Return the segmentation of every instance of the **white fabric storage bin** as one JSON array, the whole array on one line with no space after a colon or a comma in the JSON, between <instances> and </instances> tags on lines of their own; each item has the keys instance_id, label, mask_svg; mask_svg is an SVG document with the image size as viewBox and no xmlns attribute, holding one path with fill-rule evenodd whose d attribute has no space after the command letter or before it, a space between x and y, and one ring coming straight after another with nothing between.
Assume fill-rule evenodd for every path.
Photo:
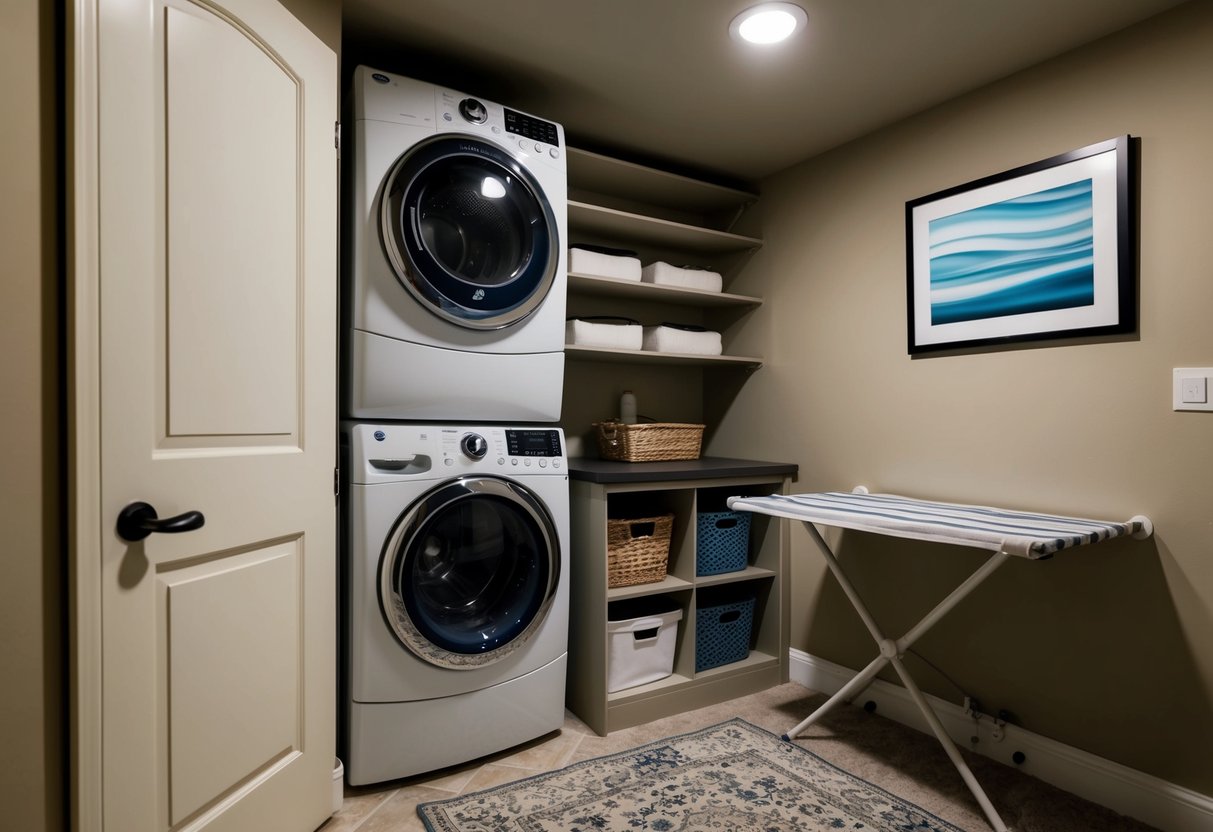
<instances>
[{"instance_id":1,"label":"white fabric storage bin","mask_svg":"<svg viewBox=\"0 0 1213 832\"><path fill-rule=\"evenodd\" d=\"M666 598L654 597L615 602L609 606L607 629L608 639L607 692L611 693L662 679L672 674L678 624L684 613L676 602Z\"/></svg>"}]
</instances>

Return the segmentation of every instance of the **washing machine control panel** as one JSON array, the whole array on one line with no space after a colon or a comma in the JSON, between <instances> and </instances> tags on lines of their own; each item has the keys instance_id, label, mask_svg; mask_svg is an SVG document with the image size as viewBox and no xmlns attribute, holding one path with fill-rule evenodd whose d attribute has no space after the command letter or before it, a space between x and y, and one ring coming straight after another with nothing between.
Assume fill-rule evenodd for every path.
<instances>
[{"instance_id":1,"label":"washing machine control panel","mask_svg":"<svg viewBox=\"0 0 1213 832\"><path fill-rule=\"evenodd\" d=\"M349 483L354 484L437 478L477 473L490 473L506 476L567 474L562 432L559 428L508 427L492 425L443 425L346 423L352 467L349 472Z\"/></svg>"},{"instance_id":2,"label":"washing machine control panel","mask_svg":"<svg viewBox=\"0 0 1213 832\"><path fill-rule=\"evenodd\" d=\"M534 457L563 457L560 434L559 430L545 429L507 429L505 433L507 445L507 453L511 456Z\"/></svg>"}]
</instances>

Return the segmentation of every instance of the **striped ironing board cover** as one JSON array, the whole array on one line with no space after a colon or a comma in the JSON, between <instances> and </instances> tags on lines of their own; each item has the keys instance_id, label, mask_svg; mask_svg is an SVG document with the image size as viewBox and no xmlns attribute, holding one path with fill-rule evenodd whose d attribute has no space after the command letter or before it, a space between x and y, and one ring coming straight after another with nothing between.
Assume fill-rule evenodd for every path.
<instances>
[{"instance_id":1,"label":"striped ironing board cover","mask_svg":"<svg viewBox=\"0 0 1213 832\"><path fill-rule=\"evenodd\" d=\"M728 498L729 508L898 537L968 546L997 551L1032 559L1047 558L1060 550L1140 532L1141 524L1135 521L1114 522L1014 511L990 507L929 501L889 494L866 494L838 492Z\"/></svg>"}]
</instances>

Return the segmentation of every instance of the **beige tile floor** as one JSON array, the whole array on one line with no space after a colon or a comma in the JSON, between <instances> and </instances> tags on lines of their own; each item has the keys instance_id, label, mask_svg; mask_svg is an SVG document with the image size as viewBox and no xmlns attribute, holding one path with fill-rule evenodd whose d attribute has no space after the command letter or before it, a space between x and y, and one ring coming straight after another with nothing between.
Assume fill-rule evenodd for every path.
<instances>
[{"instance_id":1,"label":"beige tile floor","mask_svg":"<svg viewBox=\"0 0 1213 832\"><path fill-rule=\"evenodd\" d=\"M522 746L466 764L423 775L368 787L346 787L342 809L321 827L321 832L412 832L425 829L415 811L419 803L453 797L558 769L580 758L575 754L586 737L596 737L592 730L567 710L562 730L548 734Z\"/></svg>"}]
</instances>

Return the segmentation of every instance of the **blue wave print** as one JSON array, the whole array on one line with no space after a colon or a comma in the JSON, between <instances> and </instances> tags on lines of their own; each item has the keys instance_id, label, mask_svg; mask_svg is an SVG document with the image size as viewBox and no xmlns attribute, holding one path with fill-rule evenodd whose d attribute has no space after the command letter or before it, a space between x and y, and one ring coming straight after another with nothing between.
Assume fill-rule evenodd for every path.
<instances>
[{"instance_id":1,"label":"blue wave print","mask_svg":"<svg viewBox=\"0 0 1213 832\"><path fill-rule=\"evenodd\" d=\"M931 324L944 324L1093 305L1094 301L1094 255L1092 181L1087 179L935 219L929 225Z\"/></svg>"}]
</instances>

